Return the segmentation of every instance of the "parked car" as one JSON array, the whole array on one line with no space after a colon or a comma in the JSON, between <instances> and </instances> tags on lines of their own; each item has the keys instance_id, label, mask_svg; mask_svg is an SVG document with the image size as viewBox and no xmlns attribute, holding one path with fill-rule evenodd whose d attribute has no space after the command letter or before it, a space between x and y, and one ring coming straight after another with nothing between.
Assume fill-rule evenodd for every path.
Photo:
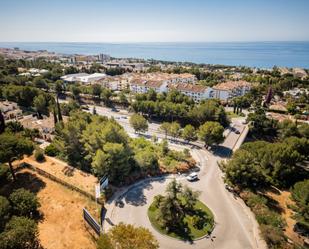
<instances>
[{"instance_id":1,"label":"parked car","mask_svg":"<svg viewBox=\"0 0 309 249\"><path fill-rule=\"evenodd\" d=\"M240 134L240 131L239 130L235 130L235 134Z\"/></svg>"},{"instance_id":2,"label":"parked car","mask_svg":"<svg viewBox=\"0 0 309 249\"><path fill-rule=\"evenodd\" d=\"M190 174L185 178L189 181L194 181L198 180L198 176L196 172L194 172Z\"/></svg>"}]
</instances>

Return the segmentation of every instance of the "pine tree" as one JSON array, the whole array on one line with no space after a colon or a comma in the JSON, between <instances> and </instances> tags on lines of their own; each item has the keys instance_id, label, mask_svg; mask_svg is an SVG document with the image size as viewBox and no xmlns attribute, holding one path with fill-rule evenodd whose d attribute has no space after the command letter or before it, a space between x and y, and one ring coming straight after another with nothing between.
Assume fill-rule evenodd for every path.
<instances>
[{"instance_id":1,"label":"pine tree","mask_svg":"<svg viewBox=\"0 0 309 249\"><path fill-rule=\"evenodd\" d=\"M0 134L4 132L5 128L5 122L4 117L1 110L0 111Z\"/></svg>"}]
</instances>

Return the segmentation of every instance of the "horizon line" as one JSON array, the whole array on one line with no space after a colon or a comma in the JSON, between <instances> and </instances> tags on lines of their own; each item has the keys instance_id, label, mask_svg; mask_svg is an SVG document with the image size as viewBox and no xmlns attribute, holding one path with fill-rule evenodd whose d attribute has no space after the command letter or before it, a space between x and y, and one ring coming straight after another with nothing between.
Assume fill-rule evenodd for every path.
<instances>
[{"instance_id":1,"label":"horizon line","mask_svg":"<svg viewBox=\"0 0 309 249\"><path fill-rule=\"evenodd\" d=\"M240 41L234 40L236 41L0 41L0 43L110 43L108 44L116 43L123 44L144 43L263 43L282 42L309 42L309 40L259 40L253 41L255 40L249 40L245 41L245 40Z\"/></svg>"}]
</instances>

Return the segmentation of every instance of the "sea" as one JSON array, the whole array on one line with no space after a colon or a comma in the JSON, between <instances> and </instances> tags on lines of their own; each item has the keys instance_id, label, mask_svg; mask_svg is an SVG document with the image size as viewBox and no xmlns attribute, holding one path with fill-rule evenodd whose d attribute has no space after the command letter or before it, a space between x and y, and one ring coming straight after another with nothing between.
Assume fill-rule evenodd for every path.
<instances>
[{"instance_id":1,"label":"sea","mask_svg":"<svg viewBox=\"0 0 309 249\"><path fill-rule=\"evenodd\" d=\"M309 68L309 41L307 42L202 42L186 43L182 42L172 43L98 43L72 42L0 42L0 47L11 48L17 47L26 50L49 50L47 51L68 54L81 54L85 55L102 53L110 55L117 58L133 58L152 59L168 61L187 62L236 66L243 66L263 68L271 68L275 66L286 67L296 67Z\"/></svg>"}]
</instances>

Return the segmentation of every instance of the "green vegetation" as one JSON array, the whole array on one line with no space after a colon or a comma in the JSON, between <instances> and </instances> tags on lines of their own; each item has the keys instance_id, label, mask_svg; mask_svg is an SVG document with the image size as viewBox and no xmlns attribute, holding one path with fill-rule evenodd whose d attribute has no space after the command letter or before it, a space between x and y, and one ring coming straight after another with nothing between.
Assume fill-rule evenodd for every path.
<instances>
[{"instance_id":1,"label":"green vegetation","mask_svg":"<svg viewBox=\"0 0 309 249\"><path fill-rule=\"evenodd\" d=\"M204 142L205 142L205 145L210 146L214 144L218 144L222 142L223 142L224 138L223 136L224 128L217 122L210 121L200 126L198 133L200 139Z\"/></svg>"},{"instance_id":2,"label":"green vegetation","mask_svg":"<svg viewBox=\"0 0 309 249\"><path fill-rule=\"evenodd\" d=\"M8 200L5 196L0 196L0 249L32 249L41 248L39 243L38 236L38 231L37 224L35 220L31 219L34 215L38 213L38 209L37 209L40 205L35 195L24 189L20 189L13 191Z\"/></svg>"},{"instance_id":3,"label":"green vegetation","mask_svg":"<svg viewBox=\"0 0 309 249\"><path fill-rule=\"evenodd\" d=\"M31 155L33 150L33 146L32 142L25 138L21 135L16 133L17 134L7 133L5 132L0 135L0 163L8 163L9 165L10 170L14 180L16 179L12 164L13 161L17 159L21 159L25 154L30 155Z\"/></svg>"},{"instance_id":4,"label":"green vegetation","mask_svg":"<svg viewBox=\"0 0 309 249\"><path fill-rule=\"evenodd\" d=\"M147 115L151 118L154 118L163 121L167 121L171 122L176 121L183 125L187 124L191 124L195 126L199 126L207 121L216 121L220 123L224 126L228 125L229 122L226 115L224 109L217 100L209 100L203 101L199 104L195 104L192 99L176 91L172 91L166 94L158 94L154 91L150 91L145 94L136 94L136 101L131 104L132 109L137 113L141 113L143 115Z\"/></svg>"},{"instance_id":5,"label":"green vegetation","mask_svg":"<svg viewBox=\"0 0 309 249\"><path fill-rule=\"evenodd\" d=\"M133 225L120 223L113 227L107 234L101 235L97 242L97 249L154 249L158 249L159 247L158 242L149 230L145 228L141 227L134 227Z\"/></svg>"},{"instance_id":6,"label":"green vegetation","mask_svg":"<svg viewBox=\"0 0 309 249\"><path fill-rule=\"evenodd\" d=\"M291 193L292 191L292 197L293 199L296 203L296 208L294 208L297 214L296 217L298 227L304 232L304 234L308 236L309 232L309 183L309 179L304 180L304 181L296 183L293 187Z\"/></svg>"},{"instance_id":7,"label":"green vegetation","mask_svg":"<svg viewBox=\"0 0 309 249\"><path fill-rule=\"evenodd\" d=\"M193 166L195 163L181 152L177 152L171 151L167 148L162 148L163 144L153 144L143 138L133 139L129 138L125 131L115 120L104 117L83 112L71 112L70 118L66 124L62 125L57 125L56 132L56 137L50 146L46 148L47 155L55 155L69 162L71 165L93 173L98 176L108 175L111 182L118 184L129 181L134 174L136 177L148 174L160 174L162 169L163 172L174 172L178 170L178 167L185 168L183 165Z\"/></svg>"},{"instance_id":8,"label":"green vegetation","mask_svg":"<svg viewBox=\"0 0 309 249\"><path fill-rule=\"evenodd\" d=\"M19 217L13 216L10 221L6 225L4 231L0 235L0 249L33 249L40 248L38 237L38 230L37 225L35 221L26 217Z\"/></svg>"},{"instance_id":9,"label":"green vegetation","mask_svg":"<svg viewBox=\"0 0 309 249\"><path fill-rule=\"evenodd\" d=\"M34 215L37 210L40 206L40 205L36 196L36 195L27 190L21 188L16 190L11 194L9 199L12 204L12 209L14 213L15 214L19 216L26 216L30 217Z\"/></svg>"},{"instance_id":10,"label":"green vegetation","mask_svg":"<svg viewBox=\"0 0 309 249\"><path fill-rule=\"evenodd\" d=\"M289 187L298 181L308 178L308 172L303 167L306 160L308 160L309 150L309 141L304 138L289 137L280 142L274 143L270 143L262 141L253 142L244 144L233 156L231 160L225 165L226 179L233 184L244 188L248 187L252 188L273 185L279 187Z\"/></svg>"},{"instance_id":11,"label":"green vegetation","mask_svg":"<svg viewBox=\"0 0 309 249\"><path fill-rule=\"evenodd\" d=\"M274 208L275 205L273 201L267 197L259 193L254 193L249 191L245 191L240 195L245 202L251 209L255 215L257 220L260 225L261 234L267 243L270 248L293 248L291 247L285 247L286 243L286 239L282 230L285 224L281 217L280 213Z\"/></svg>"},{"instance_id":12,"label":"green vegetation","mask_svg":"<svg viewBox=\"0 0 309 249\"><path fill-rule=\"evenodd\" d=\"M133 114L130 118L129 123L130 121L130 124L137 133L142 132L144 132L148 130L148 124L146 119L142 116L138 114Z\"/></svg>"},{"instance_id":13,"label":"green vegetation","mask_svg":"<svg viewBox=\"0 0 309 249\"><path fill-rule=\"evenodd\" d=\"M43 150L38 147L38 149L37 147L34 153L35 160L38 162L42 162L45 161L45 158Z\"/></svg>"},{"instance_id":14,"label":"green vegetation","mask_svg":"<svg viewBox=\"0 0 309 249\"><path fill-rule=\"evenodd\" d=\"M193 240L211 233L214 223L214 218L212 213L203 203L198 200L199 192L196 192L187 187L184 187L174 179L167 187L166 191L167 195L165 196L160 195L156 196L153 202L148 209L148 216L155 229L161 233L176 238L184 240Z\"/></svg>"}]
</instances>

